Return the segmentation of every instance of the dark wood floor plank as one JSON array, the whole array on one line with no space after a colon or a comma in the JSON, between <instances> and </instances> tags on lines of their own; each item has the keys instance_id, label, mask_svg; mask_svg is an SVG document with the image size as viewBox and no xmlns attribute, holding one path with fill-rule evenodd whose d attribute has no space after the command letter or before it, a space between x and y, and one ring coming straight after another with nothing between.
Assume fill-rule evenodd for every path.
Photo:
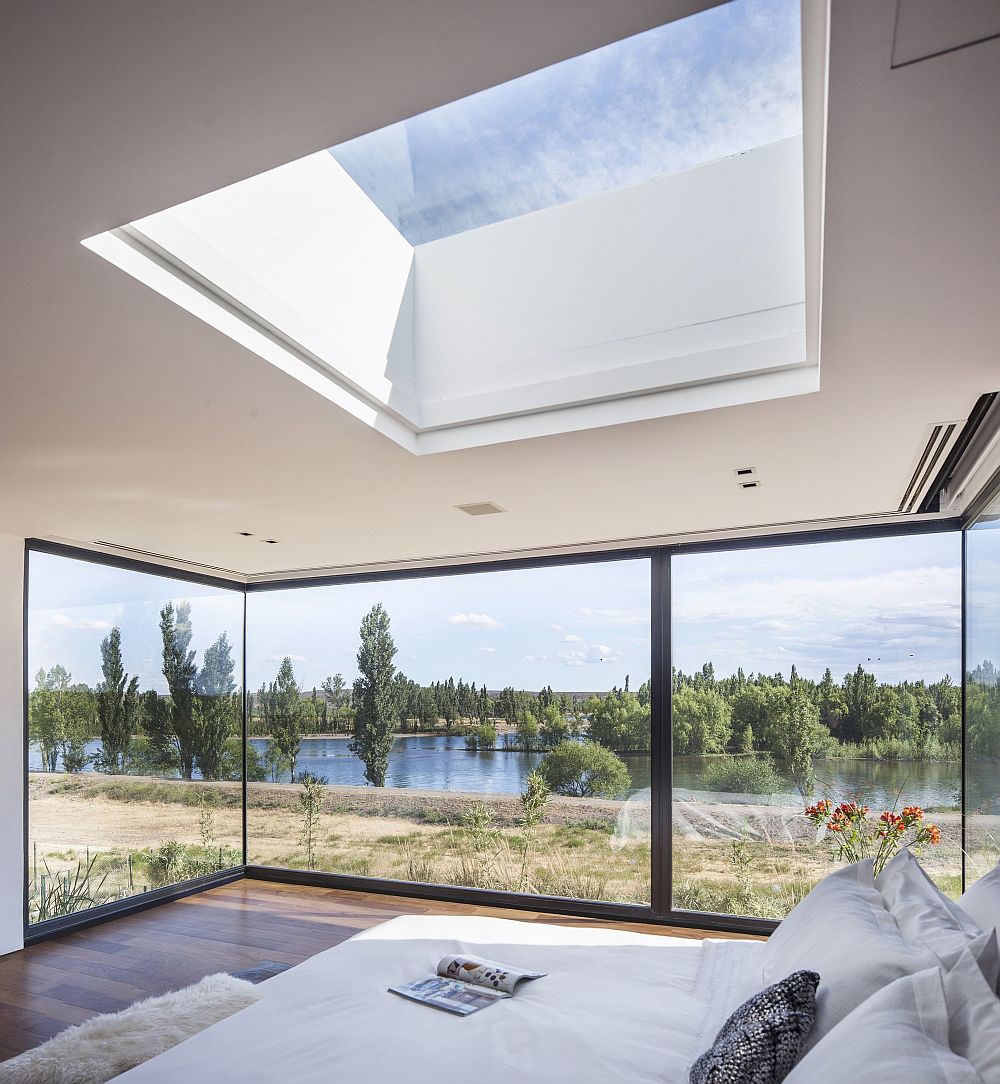
<instances>
[{"instance_id":1,"label":"dark wood floor plank","mask_svg":"<svg viewBox=\"0 0 1000 1084\"><path fill-rule=\"evenodd\" d=\"M245 969L268 959L294 965L354 935L399 915L467 914L582 927L599 926L697 939L727 935L696 930L568 917L544 913L294 885L245 879L101 925L53 939L0 959L0 1062L39 1044L66 1027L83 1021L96 1013L117 1011L134 1001L188 985L211 973Z\"/></svg>"}]
</instances>

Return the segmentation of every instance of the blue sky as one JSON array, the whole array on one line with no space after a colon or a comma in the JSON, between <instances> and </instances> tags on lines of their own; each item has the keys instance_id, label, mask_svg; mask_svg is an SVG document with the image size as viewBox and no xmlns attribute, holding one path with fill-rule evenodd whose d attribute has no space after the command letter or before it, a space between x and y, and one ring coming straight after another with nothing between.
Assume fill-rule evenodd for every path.
<instances>
[{"instance_id":1,"label":"blue sky","mask_svg":"<svg viewBox=\"0 0 1000 1084\"><path fill-rule=\"evenodd\" d=\"M193 643L200 666L204 650L225 630L234 645L241 643L243 611L241 594L112 568L107 566L34 552L29 557L29 622L28 626L29 672L32 679L40 666L48 668L58 662L68 669L75 680L94 685L101 680L100 643L114 625L121 627L126 671L139 675L141 687L167 692L162 672L162 643L159 631L159 610L169 601L190 600L192 607Z\"/></svg>"},{"instance_id":2,"label":"blue sky","mask_svg":"<svg viewBox=\"0 0 1000 1084\"><path fill-rule=\"evenodd\" d=\"M577 57L339 145L330 152L413 245L558 204L630 186L801 133L802 122L798 0L734 0L728 3Z\"/></svg>"},{"instance_id":3,"label":"blue sky","mask_svg":"<svg viewBox=\"0 0 1000 1084\"><path fill-rule=\"evenodd\" d=\"M952 533L676 557L673 566L673 645L676 664L688 671L710 657L719 673L730 673L740 665L747 671L788 672L793 662L804 676L819 677L828 665L838 679L860 663L886 681L895 682L906 678L936 680L946 672L956 679L960 673L961 588L959 535Z\"/></svg>"},{"instance_id":4,"label":"blue sky","mask_svg":"<svg viewBox=\"0 0 1000 1084\"><path fill-rule=\"evenodd\" d=\"M379 600L389 612L398 652L396 664L421 683L453 676L497 688L508 684L534 690L547 683L560 690L605 690L631 676L633 688L649 676L649 569L646 561L627 561L259 593L250 597L248 663L250 688L272 679L283 656L290 655L300 683L308 690L336 671L353 680L360 618ZM838 678L861 663L884 680L957 678L960 668L960 539L948 534L676 556L673 569L673 646L676 665L689 672L711 659L720 677L737 669L787 673L794 662L803 676L820 677L827 665ZM31 555L29 646L31 672L60 661L79 681L99 681L99 643L115 623L122 628L126 667L148 688L163 690L157 613L167 599L191 601L197 659L224 628L238 645L242 621L239 595L47 555ZM997 644L997 591L992 587L992 618L977 640ZM992 531L983 546L996 548L1000 531ZM984 552L1000 571L999 554Z\"/></svg>"},{"instance_id":5,"label":"blue sky","mask_svg":"<svg viewBox=\"0 0 1000 1084\"><path fill-rule=\"evenodd\" d=\"M396 663L408 676L423 683L455 677L497 688L510 685L533 690L547 684L566 690L608 689L630 675L635 686L649 677L649 566L647 561L621 561L593 565L485 573L252 595L247 618L252 630L248 650L251 677L259 685L287 652L309 688L335 671L353 679L361 619L375 602L381 602L390 615L397 653Z\"/></svg>"}]
</instances>

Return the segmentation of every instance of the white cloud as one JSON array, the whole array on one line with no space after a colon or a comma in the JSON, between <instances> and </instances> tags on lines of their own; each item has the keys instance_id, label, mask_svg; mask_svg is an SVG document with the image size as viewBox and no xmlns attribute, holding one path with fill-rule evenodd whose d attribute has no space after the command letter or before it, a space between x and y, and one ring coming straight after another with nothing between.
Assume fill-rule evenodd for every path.
<instances>
[{"instance_id":1,"label":"white cloud","mask_svg":"<svg viewBox=\"0 0 1000 1084\"><path fill-rule=\"evenodd\" d=\"M477 650L483 653L495 653L496 649L490 646L480 646Z\"/></svg>"},{"instance_id":2,"label":"white cloud","mask_svg":"<svg viewBox=\"0 0 1000 1084\"><path fill-rule=\"evenodd\" d=\"M283 654L275 654L267 657L268 661L273 662L282 663L286 657L293 663L304 663L309 661L308 657L294 654L287 655Z\"/></svg>"},{"instance_id":3,"label":"white cloud","mask_svg":"<svg viewBox=\"0 0 1000 1084\"><path fill-rule=\"evenodd\" d=\"M613 646L599 643L593 644L587 644L580 641L582 646L560 651L558 657L564 665L577 667L610 663L622 657L622 652Z\"/></svg>"},{"instance_id":4,"label":"white cloud","mask_svg":"<svg viewBox=\"0 0 1000 1084\"><path fill-rule=\"evenodd\" d=\"M558 624L553 623L550 626L553 630L560 633L564 631L563 626Z\"/></svg>"},{"instance_id":5,"label":"white cloud","mask_svg":"<svg viewBox=\"0 0 1000 1084\"><path fill-rule=\"evenodd\" d=\"M51 619L51 623L58 627L73 630L87 630L110 631L113 626L111 622L99 619L73 618L61 613L56 613Z\"/></svg>"},{"instance_id":6,"label":"white cloud","mask_svg":"<svg viewBox=\"0 0 1000 1084\"><path fill-rule=\"evenodd\" d=\"M485 614L468 612L457 612L448 616L447 620L449 624L486 629L501 629L505 627L502 623Z\"/></svg>"},{"instance_id":7,"label":"white cloud","mask_svg":"<svg viewBox=\"0 0 1000 1084\"><path fill-rule=\"evenodd\" d=\"M553 657L549 654L541 654L539 655L526 655L525 658L528 661L550 661Z\"/></svg>"},{"instance_id":8,"label":"white cloud","mask_svg":"<svg viewBox=\"0 0 1000 1084\"><path fill-rule=\"evenodd\" d=\"M678 563L672 582L675 657L678 665L689 671L708 659L715 663L717 673L727 673L742 665L745 671L786 672L794 661L801 673L818 677L828 665L837 678L860 663L886 681L922 677L934 681L946 672L957 673L960 647L961 609L960 567L956 564L924 564L903 568L877 568L877 553L842 556L833 551L819 554L754 554L739 568L735 559L716 565Z\"/></svg>"},{"instance_id":9,"label":"white cloud","mask_svg":"<svg viewBox=\"0 0 1000 1084\"><path fill-rule=\"evenodd\" d=\"M646 609L638 610L581 608L579 612L582 624L619 625L648 624L650 620L650 611Z\"/></svg>"},{"instance_id":10,"label":"white cloud","mask_svg":"<svg viewBox=\"0 0 1000 1084\"><path fill-rule=\"evenodd\" d=\"M442 223L435 162L447 164L448 193L463 228L509 218L550 206L643 182L798 134L801 130L801 85L797 19L788 16L796 7L784 0L776 4L730 5L658 28L529 75L508 87L463 99L335 149L335 156L351 171L372 157L372 143L386 156L401 133L429 165L430 175L414 195L410 169L389 169L376 181L374 199L392 215L400 198L410 200L407 238L414 243L441 236L449 222ZM507 134L512 96L520 108L517 139ZM464 154L447 155L456 144ZM452 162L460 156L465 164L456 169ZM497 97L507 104L497 111Z\"/></svg>"},{"instance_id":11,"label":"white cloud","mask_svg":"<svg viewBox=\"0 0 1000 1084\"><path fill-rule=\"evenodd\" d=\"M563 638L563 642L568 643L583 643L585 642L583 638L575 634L569 634Z\"/></svg>"}]
</instances>

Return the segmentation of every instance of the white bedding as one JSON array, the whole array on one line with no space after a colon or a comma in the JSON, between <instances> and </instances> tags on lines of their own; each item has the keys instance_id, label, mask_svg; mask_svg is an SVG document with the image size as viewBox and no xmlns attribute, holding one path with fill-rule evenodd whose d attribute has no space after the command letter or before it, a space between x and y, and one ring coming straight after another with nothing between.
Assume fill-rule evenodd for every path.
<instances>
[{"instance_id":1,"label":"white bedding","mask_svg":"<svg viewBox=\"0 0 1000 1084\"><path fill-rule=\"evenodd\" d=\"M697 941L592 928L576 928L464 916L423 916L394 918L263 983L261 1001L117 1079L126 1084L271 1081L376 1084L393 1081L421 1084L516 1081L687 1084L690 1063L707 1047L727 1015L762 986L762 943L747 941ZM515 997L463 1019L391 995L386 987L431 973L444 954L474 952L515 965L549 972L546 977L520 986Z\"/></svg>"}]
</instances>

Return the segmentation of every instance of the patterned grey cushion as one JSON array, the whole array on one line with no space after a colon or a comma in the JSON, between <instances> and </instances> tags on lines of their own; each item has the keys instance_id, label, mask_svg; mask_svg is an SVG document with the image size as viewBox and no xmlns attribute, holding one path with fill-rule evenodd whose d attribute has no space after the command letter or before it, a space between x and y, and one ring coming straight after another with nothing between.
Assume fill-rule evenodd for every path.
<instances>
[{"instance_id":1,"label":"patterned grey cushion","mask_svg":"<svg viewBox=\"0 0 1000 1084\"><path fill-rule=\"evenodd\" d=\"M761 991L741 1006L724 1024L711 1048L695 1062L690 1075L690 1084L779 1084L794 1066L815 1023L816 1011L816 990L821 977L814 972L802 970Z\"/></svg>"}]
</instances>

